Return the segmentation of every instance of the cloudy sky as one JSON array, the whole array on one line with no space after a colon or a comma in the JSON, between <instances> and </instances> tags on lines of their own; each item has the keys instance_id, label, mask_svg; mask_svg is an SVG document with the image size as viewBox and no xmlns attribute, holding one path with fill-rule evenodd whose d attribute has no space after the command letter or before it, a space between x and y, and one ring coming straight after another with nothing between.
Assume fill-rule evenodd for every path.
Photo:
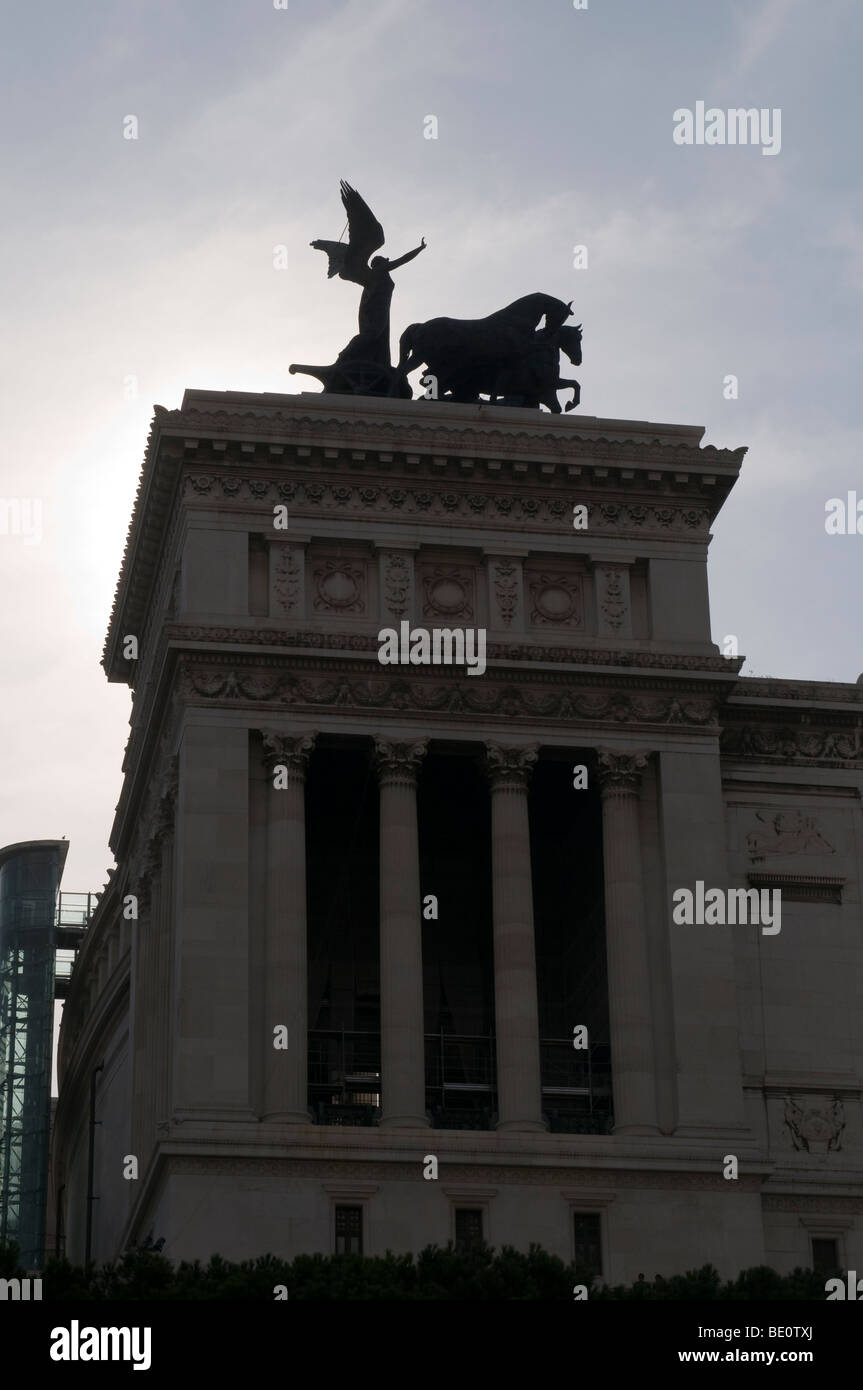
<instances>
[{"instance_id":1,"label":"cloudy sky","mask_svg":"<svg viewBox=\"0 0 863 1390\"><path fill-rule=\"evenodd\" d=\"M713 638L736 634L750 674L853 681L863 669L859 600L863 536L825 534L825 501L863 488L858 413L863 255L858 84L863 18L859 0L595 0L583 11L566 0L294 0L281 10L270 0L87 0L83 6L43 0L6 9L0 98L5 190L0 501L2 612L0 843L66 835L72 842L63 886L72 891L102 888L130 705L126 687L107 685L99 661L153 404L177 407L185 387L293 392L317 385L286 373L291 360L329 362L356 329L356 287L325 280L325 262L308 241L341 233L340 177L356 185L384 223L390 256L428 240L428 251L398 274L392 329L435 315L481 316L534 289L573 301L584 327L583 414L706 425L706 442L749 448L742 479L717 522L711 556ZM781 110L781 149L674 144L674 111L697 104ZM574 269L573 246L588 247L588 268ZM287 247L287 269L274 268L274 246ZM724 399L729 374L739 378L738 399ZM438 139L423 138L434 115Z\"/></svg>"}]
</instances>

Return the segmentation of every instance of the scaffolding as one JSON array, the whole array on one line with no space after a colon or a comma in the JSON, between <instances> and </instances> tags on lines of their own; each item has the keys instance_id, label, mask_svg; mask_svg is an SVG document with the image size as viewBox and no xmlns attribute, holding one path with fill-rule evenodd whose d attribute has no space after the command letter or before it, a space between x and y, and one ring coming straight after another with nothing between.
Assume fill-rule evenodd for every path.
<instances>
[{"instance_id":1,"label":"scaffolding","mask_svg":"<svg viewBox=\"0 0 863 1390\"><path fill-rule=\"evenodd\" d=\"M24 1268L40 1268L44 1260L46 1200L50 1138L50 1108L55 990L62 997L74 953L96 901L94 894L59 895L59 883L69 843L64 841L32 841L0 849L0 1242L16 1242Z\"/></svg>"}]
</instances>

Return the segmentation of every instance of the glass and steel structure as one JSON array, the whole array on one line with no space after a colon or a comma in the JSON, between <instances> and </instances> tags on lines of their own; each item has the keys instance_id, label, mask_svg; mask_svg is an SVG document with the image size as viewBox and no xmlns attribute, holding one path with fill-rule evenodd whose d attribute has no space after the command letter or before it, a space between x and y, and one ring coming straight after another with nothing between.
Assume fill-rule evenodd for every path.
<instances>
[{"instance_id":1,"label":"glass and steel structure","mask_svg":"<svg viewBox=\"0 0 863 1390\"><path fill-rule=\"evenodd\" d=\"M46 1199L50 1135L50 1105L55 985L55 976L59 971L61 995L70 959L91 911L90 895L79 895L63 910L59 886L68 848L67 840L26 841L0 849L0 1241L14 1241L19 1247L19 1262L26 1268L40 1268L44 1259Z\"/></svg>"}]
</instances>

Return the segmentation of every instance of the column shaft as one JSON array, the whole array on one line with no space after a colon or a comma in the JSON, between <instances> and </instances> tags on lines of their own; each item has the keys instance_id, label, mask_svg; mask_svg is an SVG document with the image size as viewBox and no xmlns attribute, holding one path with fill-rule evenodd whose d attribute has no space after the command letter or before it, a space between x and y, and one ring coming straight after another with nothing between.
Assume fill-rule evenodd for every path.
<instances>
[{"instance_id":1,"label":"column shaft","mask_svg":"<svg viewBox=\"0 0 863 1390\"><path fill-rule=\"evenodd\" d=\"M427 739L398 744L377 738L375 742L380 789L380 959L382 1124L386 1126L428 1126L425 1097L422 923L416 790L417 771L427 746Z\"/></svg>"},{"instance_id":2,"label":"column shaft","mask_svg":"<svg viewBox=\"0 0 863 1390\"><path fill-rule=\"evenodd\" d=\"M264 749L270 775L268 794L266 895L264 1047L264 1119L308 1124L307 955L306 847L305 826L305 778L308 759L314 745L315 734L289 735L264 731ZM280 1025L288 1029L288 1049L274 1047L275 1031Z\"/></svg>"},{"instance_id":3,"label":"column shaft","mask_svg":"<svg viewBox=\"0 0 863 1390\"><path fill-rule=\"evenodd\" d=\"M545 1130L542 1114L541 1075L527 783L538 754L536 748L505 748L491 744L486 749L486 766L491 782L492 866L495 1006L498 1098L498 1129L521 1130Z\"/></svg>"},{"instance_id":4,"label":"column shaft","mask_svg":"<svg viewBox=\"0 0 863 1390\"><path fill-rule=\"evenodd\" d=\"M602 802L606 940L615 1128L614 1133L657 1133L657 1117L653 1035L644 888L639 828L638 791L646 756L600 750L599 767Z\"/></svg>"}]
</instances>

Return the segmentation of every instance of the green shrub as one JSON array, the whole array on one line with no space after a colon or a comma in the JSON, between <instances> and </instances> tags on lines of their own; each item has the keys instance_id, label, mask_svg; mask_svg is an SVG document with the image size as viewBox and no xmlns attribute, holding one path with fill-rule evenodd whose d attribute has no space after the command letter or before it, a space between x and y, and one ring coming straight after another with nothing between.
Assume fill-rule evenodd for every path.
<instances>
[{"instance_id":1,"label":"green shrub","mask_svg":"<svg viewBox=\"0 0 863 1390\"><path fill-rule=\"evenodd\" d=\"M589 1274L534 1245L526 1254L506 1245L498 1251L486 1244L465 1252L450 1246L428 1246L417 1255L299 1255L289 1262L269 1254L237 1264L214 1254L205 1266L199 1261L174 1264L163 1255L149 1250L129 1251L120 1260L100 1266L75 1267L65 1259L50 1259L43 1272L43 1297L49 1301L207 1300L259 1302L273 1300L276 1285L287 1285L290 1301L456 1300L461 1301L572 1301L575 1284L591 1285ZM824 1276L799 1267L785 1277L767 1266L754 1267L723 1283L714 1267L708 1266L671 1277L590 1289L590 1300L707 1300L774 1301L825 1300ZM0 1245L0 1278L23 1277L16 1245Z\"/></svg>"}]
</instances>

